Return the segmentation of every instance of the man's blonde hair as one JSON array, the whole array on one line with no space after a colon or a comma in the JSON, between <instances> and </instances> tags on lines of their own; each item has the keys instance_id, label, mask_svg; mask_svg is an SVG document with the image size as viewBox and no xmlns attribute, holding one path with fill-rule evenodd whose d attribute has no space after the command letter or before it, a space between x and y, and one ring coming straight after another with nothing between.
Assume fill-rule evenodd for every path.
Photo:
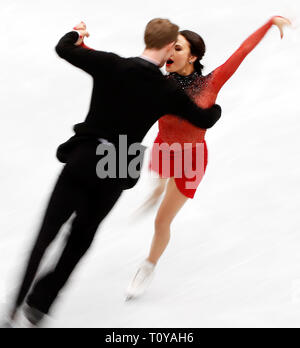
<instances>
[{"instance_id":1,"label":"man's blonde hair","mask_svg":"<svg viewBox=\"0 0 300 348\"><path fill-rule=\"evenodd\" d=\"M147 49L160 49L172 42L177 40L178 35L179 27L171 22L167 19L156 18L150 21L147 25L145 32L144 38Z\"/></svg>"}]
</instances>

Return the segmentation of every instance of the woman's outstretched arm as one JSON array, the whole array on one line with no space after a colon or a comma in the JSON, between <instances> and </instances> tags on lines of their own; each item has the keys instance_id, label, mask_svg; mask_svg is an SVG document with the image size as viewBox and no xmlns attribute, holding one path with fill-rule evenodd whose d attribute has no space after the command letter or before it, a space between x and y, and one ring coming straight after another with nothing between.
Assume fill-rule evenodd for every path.
<instances>
[{"instance_id":1,"label":"woman's outstretched arm","mask_svg":"<svg viewBox=\"0 0 300 348\"><path fill-rule=\"evenodd\" d=\"M281 35L281 39L283 36L283 26L291 24L289 20L279 16L273 16L269 21L256 31L246 40L243 43L235 53L222 65L216 69L212 73L212 86L217 94L221 88L227 81L235 72L246 57L260 42L264 37L270 28L275 25L279 28Z\"/></svg>"}]
</instances>

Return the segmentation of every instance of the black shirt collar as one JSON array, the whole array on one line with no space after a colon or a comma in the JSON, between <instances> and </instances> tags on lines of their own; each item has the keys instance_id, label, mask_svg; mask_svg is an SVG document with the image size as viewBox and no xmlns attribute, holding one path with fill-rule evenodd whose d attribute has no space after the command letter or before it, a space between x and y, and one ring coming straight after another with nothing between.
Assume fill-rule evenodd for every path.
<instances>
[{"instance_id":1,"label":"black shirt collar","mask_svg":"<svg viewBox=\"0 0 300 348\"><path fill-rule=\"evenodd\" d=\"M136 57L132 58L133 60L146 67L156 71L160 71L160 68L155 64L151 62L140 57Z\"/></svg>"}]
</instances>

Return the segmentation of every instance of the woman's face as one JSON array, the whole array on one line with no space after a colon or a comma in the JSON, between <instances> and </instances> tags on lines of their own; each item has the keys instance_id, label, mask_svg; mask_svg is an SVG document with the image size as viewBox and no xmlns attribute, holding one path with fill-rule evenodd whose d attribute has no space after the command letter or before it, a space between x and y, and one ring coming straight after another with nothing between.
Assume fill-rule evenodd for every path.
<instances>
[{"instance_id":1,"label":"woman's face","mask_svg":"<svg viewBox=\"0 0 300 348\"><path fill-rule=\"evenodd\" d=\"M170 57L166 64L166 71L170 73L173 72L182 73L180 72L188 71L191 67L190 61L195 62L197 58L197 57L191 55L190 45L188 41L186 40L184 36L179 34L173 53Z\"/></svg>"}]
</instances>

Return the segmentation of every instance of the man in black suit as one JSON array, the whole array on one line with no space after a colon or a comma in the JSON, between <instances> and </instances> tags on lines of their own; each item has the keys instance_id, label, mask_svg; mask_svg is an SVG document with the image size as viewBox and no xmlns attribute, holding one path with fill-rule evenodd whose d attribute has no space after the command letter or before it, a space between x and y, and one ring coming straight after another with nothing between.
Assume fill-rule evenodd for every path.
<instances>
[{"instance_id":1,"label":"man in black suit","mask_svg":"<svg viewBox=\"0 0 300 348\"><path fill-rule=\"evenodd\" d=\"M159 68L163 66L171 55L178 35L178 26L165 19L155 19L148 24L145 33L146 49L141 57L123 58L113 53L97 51L81 46L83 37L88 35L85 29L72 31L63 36L56 47L57 54L68 62L90 74L93 79L93 90L89 112L84 122L74 126L75 135L57 149L57 157L62 163L66 163L56 183L48 204L35 244L33 248L21 286L11 313L11 319L13 319L26 298L25 315L32 324L37 325L49 311L60 291L66 283L75 267L90 247L98 227L114 206L124 190L132 188L137 182L139 177L118 176L114 178L109 177L100 179L96 169L99 157L96 152L100 145L114 146L118 155L125 149L119 148L120 135L126 135L128 145L140 144L149 129L162 115L173 114L183 118L201 128L211 128L221 116L221 108L215 104L211 109L202 109L196 106L183 91L172 82L165 79ZM57 235L62 225L76 212L63 252L54 269L38 280L29 292L45 252ZM132 155L125 151L126 161L130 160Z\"/></svg>"}]
</instances>

